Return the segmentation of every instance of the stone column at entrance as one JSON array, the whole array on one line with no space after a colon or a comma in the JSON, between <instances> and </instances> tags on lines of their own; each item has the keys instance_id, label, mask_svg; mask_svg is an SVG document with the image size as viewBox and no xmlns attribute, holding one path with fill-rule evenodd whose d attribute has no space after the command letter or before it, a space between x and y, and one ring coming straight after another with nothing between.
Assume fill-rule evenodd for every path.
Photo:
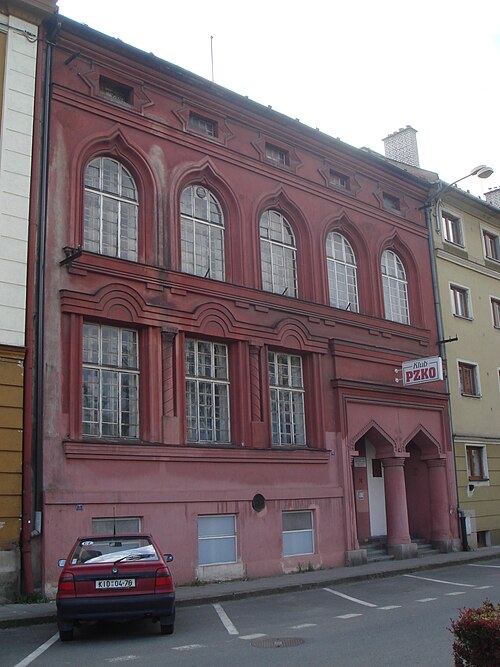
<instances>
[{"instance_id":1,"label":"stone column at entrance","mask_svg":"<svg viewBox=\"0 0 500 667\"><path fill-rule=\"evenodd\" d=\"M384 470L384 486L386 506L387 532L387 543L388 551L393 554L396 559L412 558L417 556L417 545L411 543L409 528L404 469L405 458L401 457L382 459Z\"/></svg>"},{"instance_id":2,"label":"stone column at entrance","mask_svg":"<svg viewBox=\"0 0 500 667\"><path fill-rule=\"evenodd\" d=\"M446 459L430 459L426 461L428 469L429 479L430 507L432 524L431 541L439 547L441 551L446 552L453 550L453 543L450 528L449 500L448 495L446 467Z\"/></svg>"}]
</instances>

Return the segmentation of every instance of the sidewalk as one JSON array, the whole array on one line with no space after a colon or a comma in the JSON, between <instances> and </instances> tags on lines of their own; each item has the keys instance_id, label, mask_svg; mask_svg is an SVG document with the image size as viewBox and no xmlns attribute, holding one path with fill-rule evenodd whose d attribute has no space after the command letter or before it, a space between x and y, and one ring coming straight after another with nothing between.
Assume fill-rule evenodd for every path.
<instances>
[{"instance_id":1,"label":"sidewalk","mask_svg":"<svg viewBox=\"0 0 500 667\"><path fill-rule=\"evenodd\" d=\"M500 558L500 546L481 548L476 551L429 555L418 558L399 561L386 561L370 563L356 567L343 567L247 580L241 580L194 586L179 586L176 590L176 603L178 607L212 603L254 596L260 596L302 590L343 583L366 580L374 578L395 576L416 571L450 566L495 558ZM34 604L12 604L0 605L0 629L18 626L54 622L56 618L56 607L55 602Z\"/></svg>"}]
</instances>

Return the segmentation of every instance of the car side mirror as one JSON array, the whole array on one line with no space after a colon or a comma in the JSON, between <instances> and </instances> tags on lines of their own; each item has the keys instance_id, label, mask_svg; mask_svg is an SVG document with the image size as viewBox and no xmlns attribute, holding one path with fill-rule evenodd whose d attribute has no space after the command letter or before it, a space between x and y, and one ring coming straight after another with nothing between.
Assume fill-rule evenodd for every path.
<instances>
[{"instance_id":1,"label":"car side mirror","mask_svg":"<svg viewBox=\"0 0 500 667\"><path fill-rule=\"evenodd\" d=\"M64 567L65 563L66 563L66 559L62 559L58 560L58 566L60 567Z\"/></svg>"},{"instance_id":2,"label":"car side mirror","mask_svg":"<svg viewBox=\"0 0 500 667\"><path fill-rule=\"evenodd\" d=\"M174 559L173 555L169 553L170 554L164 554L164 557L167 563L169 563L173 561Z\"/></svg>"}]
</instances>

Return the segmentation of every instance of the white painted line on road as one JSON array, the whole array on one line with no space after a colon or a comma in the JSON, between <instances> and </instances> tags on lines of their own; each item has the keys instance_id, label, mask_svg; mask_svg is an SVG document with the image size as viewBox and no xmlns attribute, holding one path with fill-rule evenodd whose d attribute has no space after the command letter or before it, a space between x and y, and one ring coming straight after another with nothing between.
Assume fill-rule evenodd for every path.
<instances>
[{"instance_id":1,"label":"white painted line on road","mask_svg":"<svg viewBox=\"0 0 500 667\"><path fill-rule=\"evenodd\" d=\"M493 587L491 586L485 585L487 586L480 586L475 588L478 590L483 590L488 589Z\"/></svg>"},{"instance_id":2,"label":"white painted line on road","mask_svg":"<svg viewBox=\"0 0 500 667\"><path fill-rule=\"evenodd\" d=\"M464 591L459 591L457 592L453 592L447 593L444 595L451 596L455 596L465 594L467 593Z\"/></svg>"},{"instance_id":3,"label":"white painted line on road","mask_svg":"<svg viewBox=\"0 0 500 667\"><path fill-rule=\"evenodd\" d=\"M238 635L239 633L220 604L217 603L212 605L219 616L221 621L230 635Z\"/></svg>"},{"instance_id":4,"label":"white painted line on road","mask_svg":"<svg viewBox=\"0 0 500 667\"><path fill-rule=\"evenodd\" d=\"M288 629L297 630L312 627L314 627L318 624L314 623L305 623L303 624L296 625L294 626L290 626L290 628Z\"/></svg>"},{"instance_id":5,"label":"white painted line on road","mask_svg":"<svg viewBox=\"0 0 500 667\"><path fill-rule=\"evenodd\" d=\"M424 603L437 600L437 598L425 598L423 599L419 599L415 601L418 602Z\"/></svg>"},{"instance_id":6,"label":"white painted line on road","mask_svg":"<svg viewBox=\"0 0 500 667\"><path fill-rule=\"evenodd\" d=\"M500 568L500 565L494 565L476 564L466 564L469 566L474 567L478 567L495 568Z\"/></svg>"},{"instance_id":7,"label":"white painted line on road","mask_svg":"<svg viewBox=\"0 0 500 667\"><path fill-rule=\"evenodd\" d=\"M204 648L204 645L196 644L190 644L192 645L187 645L175 647L170 647L173 649L171 650L182 651L186 651L193 650L201 648Z\"/></svg>"},{"instance_id":8,"label":"white painted line on road","mask_svg":"<svg viewBox=\"0 0 500 667\"><path fill-rule=\"evenodd\" d=\"M455 586L470 587L474 588L475 586L473 584L469 584L459 583L429 578L417 576L415 575L406 574L402 576L418 579L421 580L429 581L437 583L446 584Z\"/></svg>"},{"instance_id":9,"label":"white painted line on road","mask_svg":"<svg viewBox=\"0 0 500 667\"><path fill-rule=\"evenodd\" d=\"M127 656L122 656L110 658L106 659L107 662L114 663L122 662L140 659L140 657L135 655L125 655Z\"/></svg>"},{"instance_id":10,"label":"white painted line on road","mask_svg":"<svg viewBox=\"0 0 500 667\"><path fill-rule=\"evenodd\" d=\"M239 638L243 640L251 640L267 636L266 634L260 633L255 633L257 634L252 634L244 636L240 636Z\"/></svg>"},{"instance_id":11,"label":"white painted line on road","mask_svg":"<svg viewBox=\"0 0 500 667\"><path fill-rule=\"evenodd\" d=\"M336 618L345 619L349 619L357 617L362 616L362 614L354 613L350 613L352 614L348 614L336 616Z\"/></svg>"},{"instance_id":12,"label":"white painted line on road","mask_svg":"<svg viewBox=\"0 0 500 667\"><path fill-rule=\"evenodd\" d=\"M59 638L59 634L57 633L54 635L37 649L30 654L20 662L15 665L15 667L25 667L30 664L35 660L56 642Z\"/></svg>"},{"instance_id":13,"label":"white painted line on road","mask_svg":"<svg viewBox=\"0 0 500 667\"><path fill-rule=\"evenodd\" d=\"M377 605L349 596L329 588L325 588L322 590L324 590L338 596L361 605L374 608L378 606Z\"/></svg>"},{"instance_id":14,"label":"white painted line on road","mask_svg":"<svg viewBox=\"0 0 500 667\"><path fill-rule=\"evenodd\" d=\"M378 609L383 610L390 610L394 609L401 608L401 605L389 605L391 606L378 607Z\"/></svg>"}]
</instances>

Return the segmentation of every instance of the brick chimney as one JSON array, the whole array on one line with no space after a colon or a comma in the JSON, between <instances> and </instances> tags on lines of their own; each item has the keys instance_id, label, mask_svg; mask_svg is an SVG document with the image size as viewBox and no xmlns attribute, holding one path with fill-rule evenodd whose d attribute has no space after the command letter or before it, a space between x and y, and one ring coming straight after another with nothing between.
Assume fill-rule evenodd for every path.
<instances>
[{"instance_id":1,"label":"brick chimney","mask_svg":"<svg viewBox=\"0 0 500 667\"><path fill-rule=\"evenodd\" d=\"M416 135L417 131L408 125L404 128L402 128L383 139L385 152L385 156L390 159L409 165L416 167L420 167L419 161L418 150Z\"/></svg>"},{"instance_id":2,"label":"brick chimney","mask_svg":"<svg viewBox=\"0 0 500 667\"><path fill-rule=\"evenodd\" d=\"M497 188L491 189L486 192L484 196L485 196L487 203L500 209L500 187Z\"/></svg>"}]
</instances>

